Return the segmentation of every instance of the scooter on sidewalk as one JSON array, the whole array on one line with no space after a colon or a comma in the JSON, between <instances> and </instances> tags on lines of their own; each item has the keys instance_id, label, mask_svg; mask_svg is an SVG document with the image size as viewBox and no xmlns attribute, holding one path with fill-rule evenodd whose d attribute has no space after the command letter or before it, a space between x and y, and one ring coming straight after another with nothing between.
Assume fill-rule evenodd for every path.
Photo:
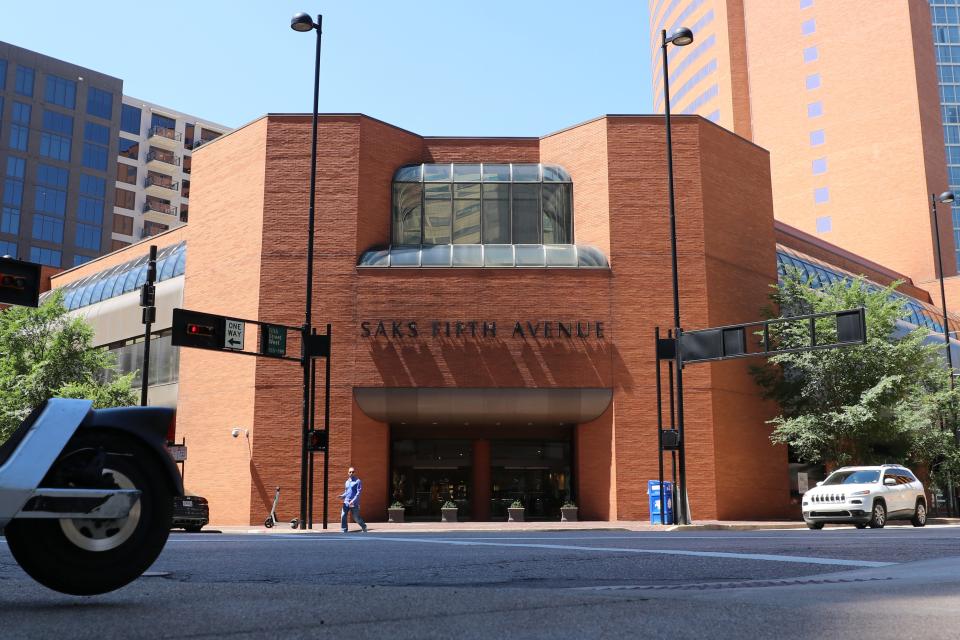
<instances>
[{"instance_id":1,"label":"scooter on sidewalk","mask_svg":"<svg viewBox=\"0 0 960 640\"><path fill-rule=\"evenodd\" d=\"M264 526L269 529L275 526L279 521L276 516L276 508L278 504L280 495L280 486L276 487L275 495L270 513L264 522ZM292 529L296 529L299 524L298 518L293 518L290 523Z\"/></svg>"},{"instance_id":2,"label":"scooter on sidewalk","mask_svg":"<svg viewBox=\"0 0 960 640\"><path fill-rule=\"evenodd\" d=\"M135 580L156 560L165 545L172 521L174 496L183 495L182 479L164 445L175 426L175 410L162 407L128 407L94 410L90 400L52 398L33 411L0 448L0 524L13 557L30 577L51 589L72 595L93 595L115 590Z\"/></svg>"}]
</instances>

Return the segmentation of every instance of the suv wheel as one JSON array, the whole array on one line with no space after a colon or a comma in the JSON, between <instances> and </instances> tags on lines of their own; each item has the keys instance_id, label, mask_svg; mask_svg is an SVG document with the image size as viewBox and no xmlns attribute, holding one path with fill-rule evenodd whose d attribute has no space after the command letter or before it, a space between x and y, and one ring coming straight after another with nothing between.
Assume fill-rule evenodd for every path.
<instances>
[{"instance_id":1,"label":"suv wheel","mask_svg":"<svg viewBox=\"0 0 960 640\"><path fill-rule=\"evenodd\" d=\"M914 527L921 527L925 526L927 518L927 514L924 501L922 499L918 499L916 505L913 517L911 518L911 522Z\"/></svg>"},{"instance_id":2,"label":"suv wheel","mask_svg":"<svg viewBox=\"0 0 960 640\"><path fill-rule=\"evenodd\" d=\"M814 530L819 530L823 529L825 523L821 522L807 522L807 525L809 529Z\"/></svg>"},{"instance_id":3,"label":"suv wheel","mask_svg":"<svg viewBox=\"0 0 960 640\"><path fill-rule=\"evenodd\" d=\"M887 512L885 504L882 500L875 500L868 525L872 528L883 528L886 522L887 516Z\"/></svg>"}]
</instances>

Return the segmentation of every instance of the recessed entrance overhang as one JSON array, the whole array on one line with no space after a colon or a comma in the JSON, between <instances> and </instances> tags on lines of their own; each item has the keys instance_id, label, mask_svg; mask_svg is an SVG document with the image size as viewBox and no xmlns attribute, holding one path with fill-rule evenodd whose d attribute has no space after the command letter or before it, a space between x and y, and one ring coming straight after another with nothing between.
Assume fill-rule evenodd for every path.
<instances>
[{"instance_id":1,"label":"recessed entrance overhang","mask_svg":"<svg viewBox=\"0 0 960 640\"><path fill-rule=\"evenodd\" d=\"M354 388L355 399L365 414L378 421L389 423L424 424L443 423L451 424L518 425L576 424L594 420L604 413L612 400L612 388L572 388L550 389L506 388Z\"/></svg>"}]
</instances>

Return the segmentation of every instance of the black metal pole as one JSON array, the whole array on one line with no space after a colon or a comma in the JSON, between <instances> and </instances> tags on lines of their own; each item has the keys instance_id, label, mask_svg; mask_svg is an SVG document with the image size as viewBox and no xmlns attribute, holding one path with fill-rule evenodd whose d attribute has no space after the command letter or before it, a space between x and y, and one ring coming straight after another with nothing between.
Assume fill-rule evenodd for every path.
<instances>
[{"instance_id":1,"label":"black metal pole","mask_svg":"<svg viewBox=\"0 0 960 640\"><path fill-rule=\"evenodd\" d=\"M318 109L319 93L319 79L322 27L322 15L318 15L315 28L317 32L311 142L311 167L310 172L308 225L305 318L302 333L304 344L312 334L312 299L314 248L317 148ZM299 527L305 530L307 515L307 472L308 460L307 443L310 413L310 358L304 348L303 369L303 401L302 414L300 510Z\"/></svg>"},{"instance_id":2,"label":"black metal pole","mask_svg":"<svg viewBox=\"0 0 960 640\"><path fill-rule=\"evenodd\" d=\"M331 445L330 430L330 391L331 369L332 341L332 326L328 323L326 327L329 349L326 359L325 407L324 426L327 436L326 440L327 446L324 452L323 487L323 529L327 529L328 517L328 503L329 493L328 488L329 466L329 450Z\"/></svg>"},{"instance_id":3,"label":"black metal pole","mask_svg":"<svg viewBox=\"0 0 960 640\"><path fill-rule=\"evenodd\" d=\"M677 423L679 443L678 455L679 459L679 480L675 504L679 505L680 523L688 524L685 496L686 492L685 443L683 405L682 360L680 354L679 341L681 334L679 294L677 243L671 126L668 70L667 37L666 30L662 30L662 54L667 156L668 187L673 297L674 324L676 343L676 365Z\"/></svg>"},{"instance_id":4,"label":"black metal pole","mask_svg":"<svg viewBox=\"0 0 960 640\"><path fill-rule=\"evenodd\" d=\"M674 361L668 361L668 383L670 422L670 426L671 430L676 430L675 417L674 374L673 376ZM671 450L671 476L673 484L672 489L674 499L677 491L677 456L675 450ZM678 524L678 519L676 504L676 500L674 500L674 508L672 511L671 524ZM668 329L668 339L673 337L673 331Z\"/></svg>"},{"instance_id":5,"label":"black metal pole","mask_svg":"<svg viewBox=\"0 0 960 640\"><path fill-rule=\"evenodd\" d=\"M308 487L308 529L313 529L313 524L314 496L315 492L314 483L314 473L315 453L312 448L309 452ZM310 370L311 368L310 389L310 431L316 431L315 409L316 379L316 360L311 357ZM316 330L314 327L311 334L316 335Z\"/></svg>"},{"instance_id":6,"label":"black metal pole","mask_svg":"<svg viewBox=\"0 0 960 640\"><path fill-rule=\"evenodd\" d=\"M145 326L144 337L144 348L143 369L141 373L141 406L147 406L148 402L149 371L150 355L150 339L152 323L154 319L155 309L153 297L155 293L157 246L152 244L149 248L149 254L146 278L141 294L141 301L143 320Z\"/></svg>"},{"instance_id":7,"label":"black metal pole","mask_svg":"<svg viewBox=\"0 0 960 640\"><path fill-rule=\"evenodd\" d=\"M937 256L937 268L939 279L941 298L941 306L943 314L943 330L948 368L950 389L954 390L954 370L952 358L952 352L949 334L948 313L945 298L945 292L944 277L939 229L936 206L936 193L931 193L931 215L933 222L936 252ZM950 498L947 502L948 514L953 515L957 513L956 497L954 493L952 479L948 475L947 482L947 488ZM955 416L951 400L950 409L948 414L949 428L954 438L955 444L960 444L960 435L957 430Z\"/></svg>"},{"instance_id":8,"label":"black metal pole","mask_svg":"<svg viewBox=\"0 0 960 640\"><path fill-rule=\"evenodd\" d=\"M662 403L661 366L659 354L660 335L659 331L659 327L655 327L655 357L656 363L655 367L656 383L657 412L658 466L658 475L660 498L660 525L665 524L664 476L663 453L663 436Z\"/></svg>"}]
</instances>

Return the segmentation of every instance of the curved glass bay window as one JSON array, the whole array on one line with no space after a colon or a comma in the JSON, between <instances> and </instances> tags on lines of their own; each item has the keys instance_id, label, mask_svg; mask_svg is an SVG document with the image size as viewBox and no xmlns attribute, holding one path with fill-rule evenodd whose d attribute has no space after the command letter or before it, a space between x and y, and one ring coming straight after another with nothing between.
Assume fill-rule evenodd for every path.
<instances>
[{"instance_id":1,"label":"curved glass bay window","mask_svg":"<svg viewBox=\"0 0 960 640\"><path fill-rule=\"evenodd\" d=\"M568 173L559 166L536 164L448 164L407 165L398 170L393 181L392 245L509 244L571 244L573 239L572 182Z\"/></svg>"}]
</instances>

